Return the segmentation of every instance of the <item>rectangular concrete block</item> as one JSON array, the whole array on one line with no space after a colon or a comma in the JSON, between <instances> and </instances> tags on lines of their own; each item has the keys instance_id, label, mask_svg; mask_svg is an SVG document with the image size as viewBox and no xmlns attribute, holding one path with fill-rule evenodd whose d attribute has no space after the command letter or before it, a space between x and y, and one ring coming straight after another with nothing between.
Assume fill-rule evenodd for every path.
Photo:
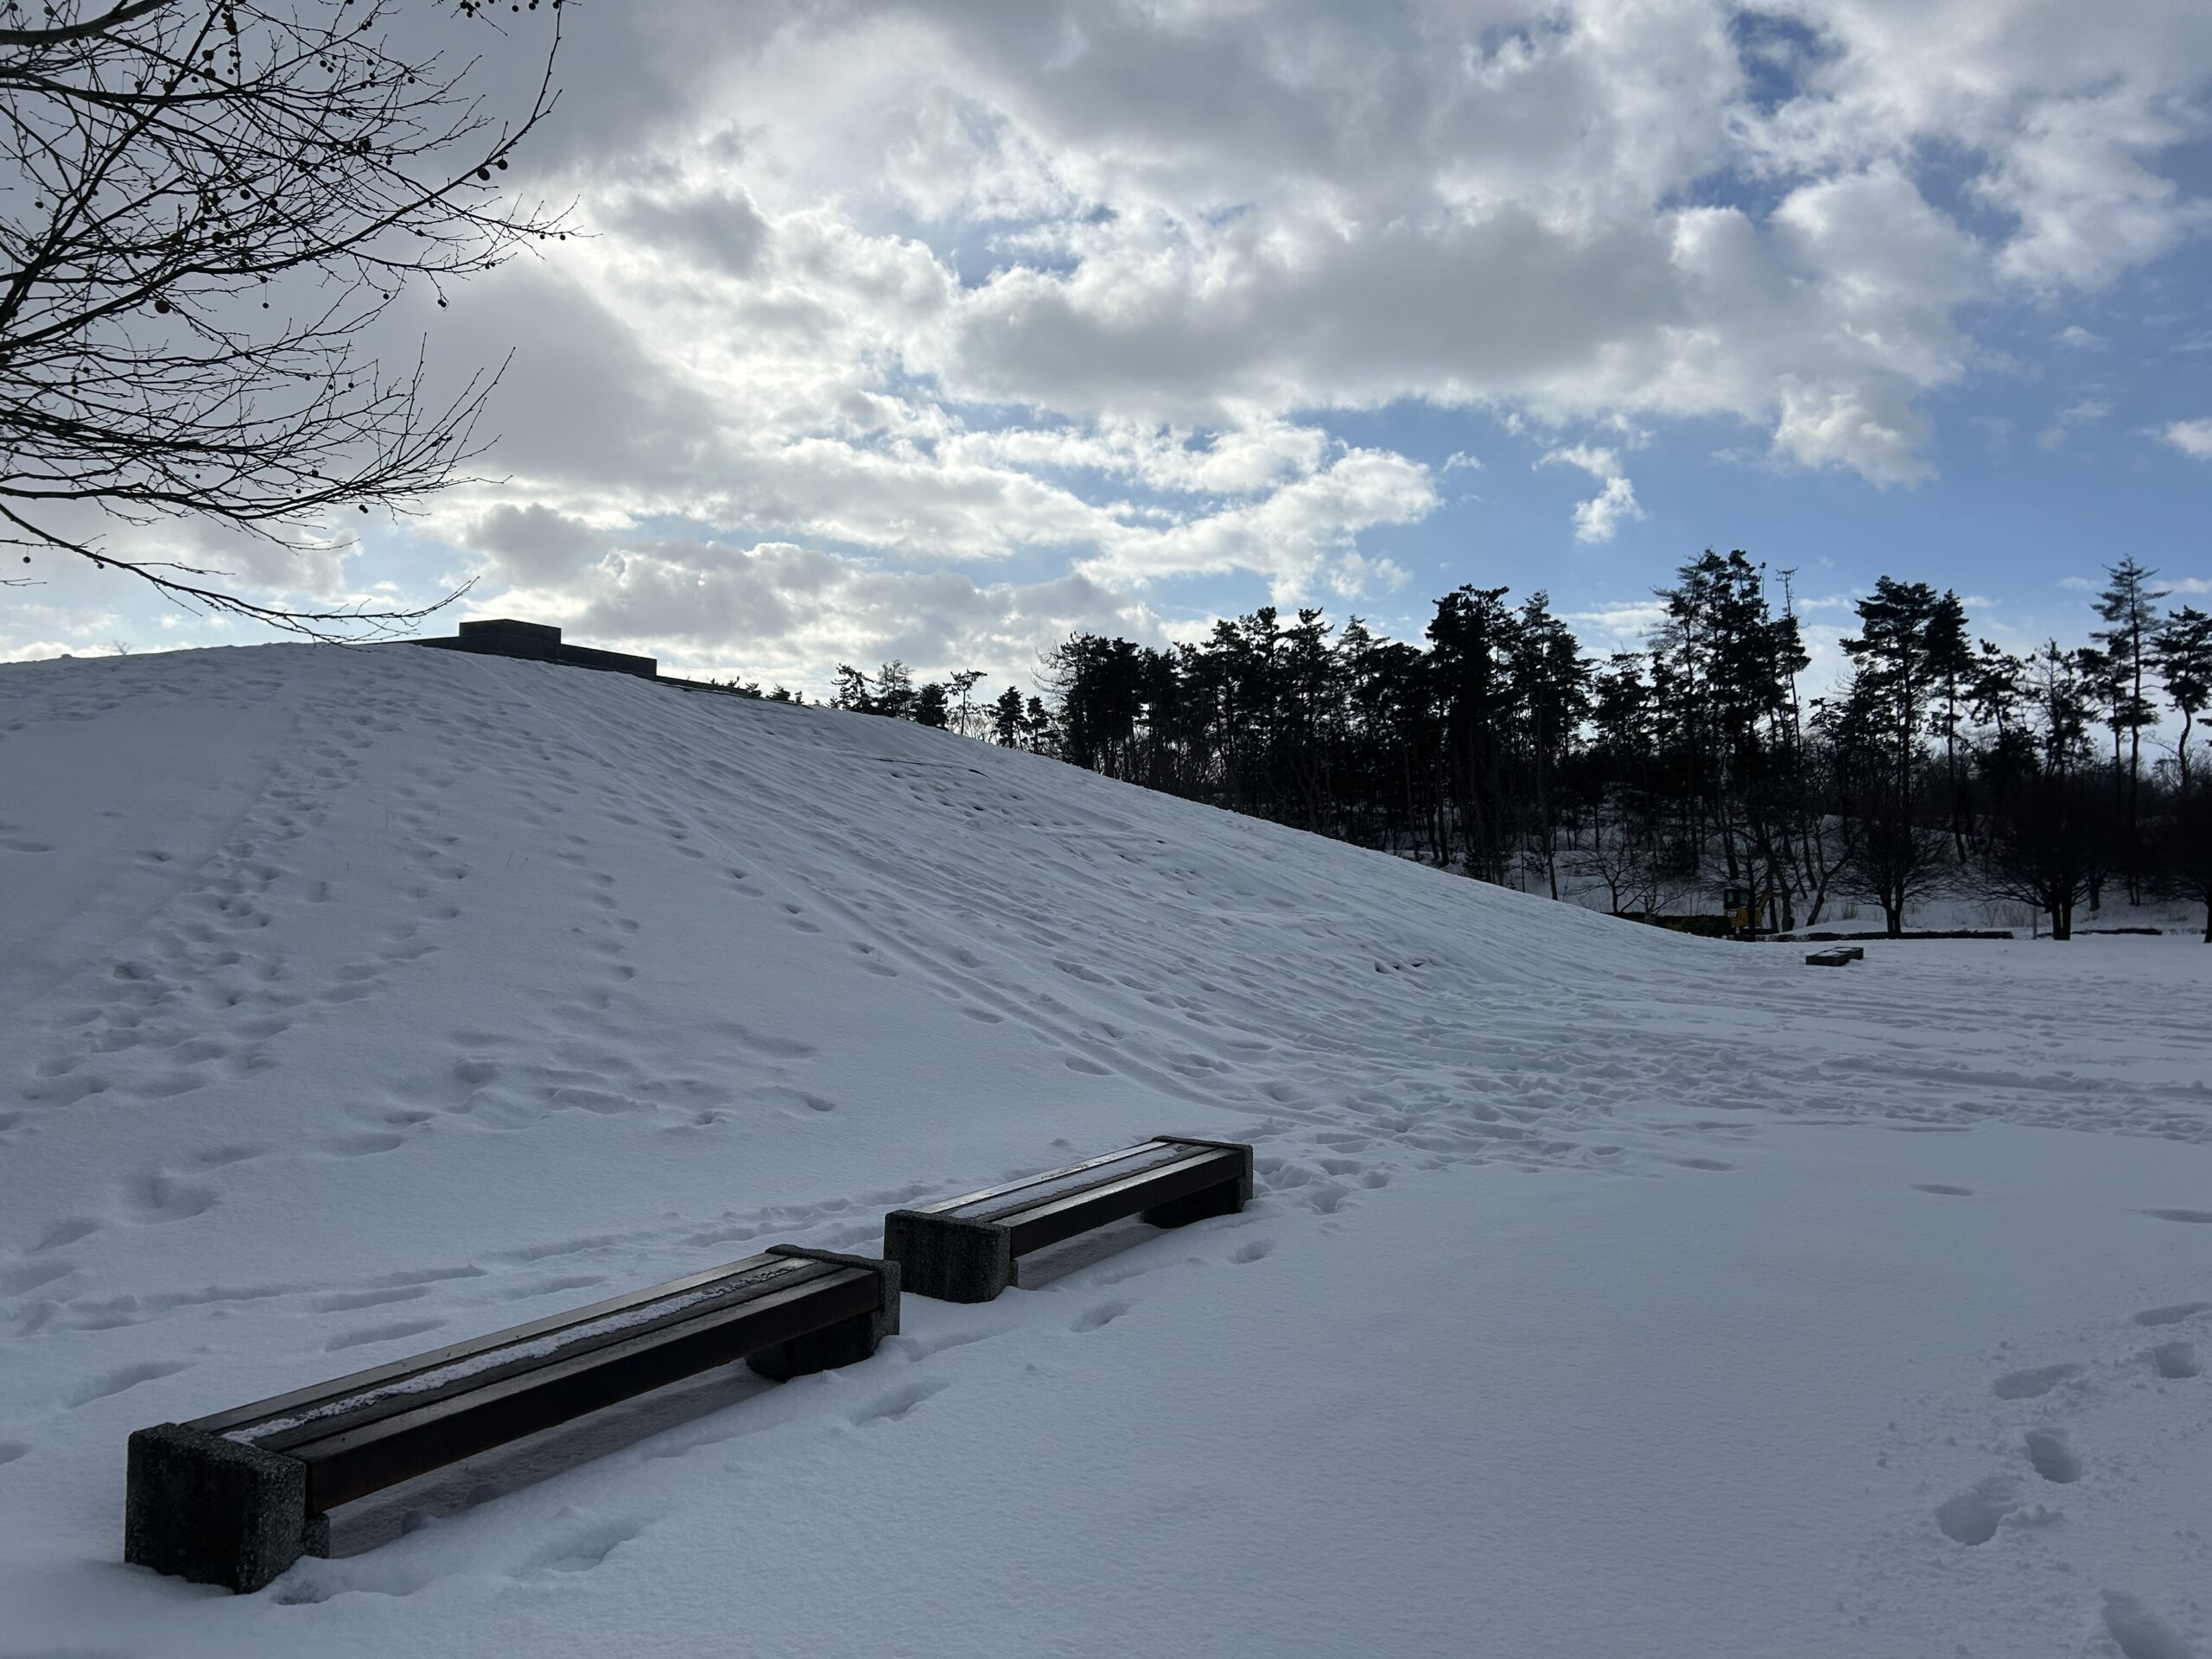
<instances>
[{"instance_id":1,"label":"rectangular concrete block","mask_svg":"<svg viewBox=\"0 0 2212 1659\"><path fill-rule=\"evenodd\" d=\"M903 1287L938 1300L966 1303L988 1302L1018 1281L1010 1232L999 1223L963 1219L902 1209L885 1216L885 1255L899 1263Z\"/></svg>"},{"instance_id":2,"label":"rectangular concrete block","mask_svg":"<svg viewBox=\"0 0 2212 1659\"><path fill-rule=\"evenodd\" d=\"M128 1441L124 1560L198 1583L218 1584L239 1593L260 1590L304 1555L327 1550L327 1522L308 1513L306 1465L292 1459L173 1422L137 1431Z\"/></svg>"}]
</instances>

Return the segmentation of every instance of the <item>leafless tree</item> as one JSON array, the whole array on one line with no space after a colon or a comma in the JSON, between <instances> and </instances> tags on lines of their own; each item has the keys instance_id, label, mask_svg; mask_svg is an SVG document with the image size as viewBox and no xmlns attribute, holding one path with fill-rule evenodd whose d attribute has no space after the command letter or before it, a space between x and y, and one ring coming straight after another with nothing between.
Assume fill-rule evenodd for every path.
<instances>
[{"instance_id":1,"label":"leafless tree","mask_svg":"<svg viewBox=\"0 0 2212 1659\"><path fill-rule=\"evenodd\" d=\"M133 527L199 518L296 550L347 545L342 512L406 506L450 482L479 447L473 433L499 371L477 371L449 399L430 394L422 352L395 372L376 360L366 331L410 282L423 283L443 308L449 282L495 266L527 242L564 234L559 216L508 200L499 178L518 145L552 109L562 0L492 6L480 0L8 0L0 8L0 544L129 573L184 603L321 638L361 625L391 628L435 610L305 610L259 603L231 591L226 572L159 557L123 556L79 525L100 516ZM503 51L528 53L529 77L518 109L504 120L486 106L483 59L450 57L437 39L463 28Z\"/></svg>"}]
</instances>

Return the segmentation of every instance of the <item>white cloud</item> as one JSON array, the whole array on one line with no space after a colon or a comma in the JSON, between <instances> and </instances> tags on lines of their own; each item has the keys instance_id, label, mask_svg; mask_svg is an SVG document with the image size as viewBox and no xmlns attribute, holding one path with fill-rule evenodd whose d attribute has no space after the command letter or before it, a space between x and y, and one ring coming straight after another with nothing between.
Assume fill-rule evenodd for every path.
<instances>
[{"instance_id":1,"label":"white cloud","mask_svg":"<svg viewBox=\"0 0 2212 1659\"><path fill-rule=\"evenodd\" d=\"M1626 477L1618 476L1609 479L1599 495L1579 504L1573 513L1576 540L1584 543L1604 543L1611 540L1622 521L1642 519L1646 516L1636 500L1633 486Z\"/></svg>"},{"instance_id":2,"label":"white cloud","mask_svg":"<svg viewBox=\"0 0 2212 1659\"><path fill-rule=\"evenodd\" d=\"M1856 388L1790 382L1783 386L1781 416L1775 427L1774 450L1811 467L1849 467L1878 483L1913 483L1931 476L1932 470L1921 454L1929 425L1897 387L1875 383Z\"/></svg>"},{"instance_id":3,"label":"white cloud","mask_svg":"<svg viewBox=\"0 0 2212 1659\"><path fill-rule=\"evenodd\" d=\"M958 572L890 570L867 560L787 543L733 544L673 538L624 550L597 563L577 581L543 589L515 588L502 595L592 641L655 652L672 672L745 674L819 692L837 661L868 665L899 658L925 674L971 666L1027 686L1039 655L1078 629L1109 632L1157 644L1166 639L1159 620L1143 605L1077 575L1033 584L980 583Z\"/></svg>"},{"instance_id":4,"label":"white cloud","mask_svg":"<svg viewBox=\"0 0 2212 1659\"><path fill-rule=\"evenodd\" d=\"M1553 448L1541 457L1538 465L1563 464L1578 467L1602 480L1615 480L1622 475L1617 453L1609 448L1577 445L1572 447Z\"/></svg>"},{"instance_id":5,"label":"white cloud","mask_svg":"<svg viewBox=\"0 0 2212 1659\"><path fill-rule=\"evenodd\" d=\"M1646 518L1636 499L1632 482L1623 474L1616 450L1586 444L1550 449L1541 456L1536 465L1567 465L1581 469L1604 484L1599 494L1579 503L1572 512L1576 541L1586 543L1610 543L1622 523Z\"/></svg>"},{"instance_id":6,"label":"white cloud","mask_svg":"<svg viewBox=\"0 0 2212 1659\"><path fill-rule=\"evenodd\" d=\"M2183 454L2196 459L2212 461L2212 417L2171 422L2163 430L2161 435L2166 442Z\"/></svg>"},{"instance_id":7,"label":"white cloud","mask_svg":"<svg viewBox=\"0 0 2212 1659\"><path fill-rule=\"evenodd\" d=\"M1265 578L1277 602L1291 602L1306 594L1327 563L1354 552L1357 532L1376 524L1412 523L1435 507L1437 498L1427 469L1388 451L1348 450L1328 465L1265 496L1155 529L1126 526L1102 538L1104 550L1077 566L1092 579L1123 586L1173 575L1248 572Z\"/></svg>"},{"instance_id":8,"label":"white cloud","mask_svg":"<svg viewBox=\"0 0 2212 1659\"><path fill-rule=\"evenodd\" d=\"M2192 136L2189 124L2176 121L2134 86L2122 86L2097 92L2048 100L2029 115L1982 185L1985 197L2018 217L2020 227L1999 254L1999 270L2006 276L2040 289L2101 288L2125 270L2160 255L2208 223L2209 204L2185 200L2176 183L2152 170L2149 158Z\"/></svg>"},{"instance_id":9,"label":"white cloud","mask_svg":"<svg viewBox=\"0 0 2212 1659\"><path fill-rule=\"evenodd\" d=\"M1992 360L1972 331L1989 304L2091 293L2212 227L2169 160L2207 133L2212 13L2200 0L2123 0L2118 10L2031 0L1773 0L1767 10L1796 27L1747 48L1730 0L1296 0L1208 6L1076 0L1058 6L670 3L576 12L560 120L523 164L594 232L458 291L451 315L401 306L393 340L433 329L434 362L517 355L491 419L503 435L482 469L504 480L435 502L423 526L468 568L569 615L720 618L721 639L773 654L728 594L751 594L807 649L868 652L889 622L836 634L819 606L916 604L950 652L978 626L1020 635L1036 617L1138 606L1147 585L1192 575L1249 579L1278 595L1387 590L1404 575L1361 537L1435 512L1440 479L1482 463L1462 449L1433 471L1371 439L1345 443L1336 416L1414 403L1475 412L1597 482L1573 518L1578 539L1603 543L1643 513L1622 464L1674 419L1719 418L1768 471L1838 470L1885 486L1929 478L1933 399ZM297 571L250 566L251 580L344 592L356 567L333 553ZM2173 422L2158 435L2181 453L2212 460L2212 420ZM2104 343L2076 323L2050 349L2081 353ZM2084 398L2045 429L2057 439L2091 419Z\"/></svg>"},{"instance_id":10,"label":"white cloud","mask_svg":"<svg viewBox=\"0 0 2212 1659\"><path fill-rule=\"evenodd\" d=\"M1667 616L1665 607L1654 599L1616 603L1596 610L1563 613L1562 620L1573 627L1587 649L1605 652L1637 650L1664 625Z\"/></svg>"},{"instance_id":11,"label":"white cloud","mask_svg":"<svg viewBox=\"0 0 2212 1659\"><path fill-rule=\"evenodd\" d=\"M2047 453L2056 450L2064 441L2070 429L2100 423L2111 413L2112 405L2108 400L2093 397L2082 399L2059 410L2050 425L2038 433L2036 442L2038 448Z\"/></svg>"},{"instance_id":12,"label":"white cloud","mask_svg":"<svg viewBox=\"0 0 2212 1659\"><path fill-rule=\"evenodd\" d=\"M1354 600L1374 594L1396 592L1410 580L1410 573L1388 557L1370 558L1355 550L1344 553L1329 566L1324 578L1328 588L1341 599Z\"/></svg>"}]
</instances>

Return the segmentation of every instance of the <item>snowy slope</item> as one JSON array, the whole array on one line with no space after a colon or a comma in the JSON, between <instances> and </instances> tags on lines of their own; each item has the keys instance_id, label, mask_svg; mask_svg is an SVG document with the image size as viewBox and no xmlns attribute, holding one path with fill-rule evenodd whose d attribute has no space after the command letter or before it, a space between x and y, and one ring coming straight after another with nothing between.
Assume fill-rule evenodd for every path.
<instances>
[{"instance_id":1,"label":"snowy slope","mask_svg":"<svg viewBox=\"0 0 2212 1659\"><path fill-rule=\"evenodd\" d=\"M185 1654L1414 1652L2212 1654L2212 953L2176 939L1875 947L1850 971L1629 926L901 724L442 652L271 647L0 669L0 1650ZM882 1212L1169 1128L1256 1141L1262 1195L1245 1216L1169 1236L1123 1228L985 1309L908 1300L906 1333L868 1364L778 1388L717 1378L341 1515L340 1555L236 1600L118 1565L125 1434L742 1255L776 1239L870 1249Z\"/></svg>"}]
</instances>

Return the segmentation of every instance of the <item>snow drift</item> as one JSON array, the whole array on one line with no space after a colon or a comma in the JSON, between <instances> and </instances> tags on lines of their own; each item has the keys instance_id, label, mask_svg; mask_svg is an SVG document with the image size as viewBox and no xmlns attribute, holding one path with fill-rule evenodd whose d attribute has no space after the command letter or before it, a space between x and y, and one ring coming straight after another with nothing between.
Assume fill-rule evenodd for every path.
<instances>
[{"instance_id":1,"label":"snow drift","mask_svg":"<svg viewBox=\"0 0 2212 1659\"><path fill-rule=\"evenodd\" d=\"M1110 1653L1872 1654L1912 1651L2212 1652L2212 1450L2201 1353L2212 1351L2211 954L2173 939L1875 946L1850 970L1640 929L904 724L442 652L282 646L0 669L0 1654ZM747 1255L772 1241L872 1249L882 1212L1171 1129L1258 1143L1261 1196L1243 1216L1173 1234L1116 1229L983 1309L908 1301L905 1332L868 1364L781 1386L715 1377L341 1512L338 1554L235 1600L118 1565L124 1435Z\"/></svg>"}]
</instances>

